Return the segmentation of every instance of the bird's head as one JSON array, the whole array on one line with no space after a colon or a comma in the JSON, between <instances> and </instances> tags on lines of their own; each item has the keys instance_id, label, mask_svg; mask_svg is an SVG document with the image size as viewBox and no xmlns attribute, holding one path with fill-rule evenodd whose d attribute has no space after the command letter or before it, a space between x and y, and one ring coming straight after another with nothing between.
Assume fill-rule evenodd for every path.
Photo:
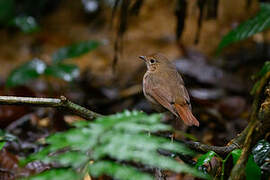
<instances>
[{"instance_id":1,"label":"bird's head","mask_svg":"<svg viewBox=\"0 0 270 180\"><path fill-rule=\"evenodd\" d=\"M139 58L143 60L146 64L147 65L147 69L150 71L155 71L161 68L161 67L165 67L169 65L170 63L168 59L163 55L159 53L157 53L147 56L139 56Z\"/></svg>"}]
</instances>

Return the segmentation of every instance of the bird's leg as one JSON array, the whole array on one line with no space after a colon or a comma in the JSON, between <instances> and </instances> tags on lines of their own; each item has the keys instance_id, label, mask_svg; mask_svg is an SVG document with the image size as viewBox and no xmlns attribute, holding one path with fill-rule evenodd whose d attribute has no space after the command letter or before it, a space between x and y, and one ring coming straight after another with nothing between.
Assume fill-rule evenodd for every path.
<instances>
[{"instance_id":1,"label":"bird's leg","mask_svg":"<svg viewBox=\"0 0 270 180\"><path fill-rule=\"evenodd\" d=\"M162 122L167 123L171 122L172 119L173 121L174 116L168 111L167 111L163 113L164 115L162 119ZM171 141L172 142L173 142L175 137L175 133L173 132L168 135L170 137Z\"/></svg>"},{"instance_id":2,"label":"bird's leg","mask_svg":"<svg viewBox=\"0 0 270 180\"><path fill-rule=\"evenodd\" d=\"M172 143L173 143L175 135L175 133L173 131L171 135L170 134L171 142Z\"/></svg>"}]
</instances>

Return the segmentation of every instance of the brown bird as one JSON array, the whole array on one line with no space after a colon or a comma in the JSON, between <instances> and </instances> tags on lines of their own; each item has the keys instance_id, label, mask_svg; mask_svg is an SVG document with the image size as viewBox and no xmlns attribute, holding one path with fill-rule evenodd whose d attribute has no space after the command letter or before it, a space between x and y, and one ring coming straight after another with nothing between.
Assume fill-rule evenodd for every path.
<instances>
[{"instance_id":1,"label":"brown bird","mask_svg":"<svg viewBox=\"0 0 270 180\"><path fill-rule=\"evenodd\" d=\"M174 65L164 56L161 54L157 53L149 56L139 56L140 59L144 60L147 66L147 71L144 76L143 81L143 91L146 98L153 104L154 108L160 111L165 108L171 112L177 117L182 119L186 125L190 126L194 125L199 127L199 121L192 115L191 108L190 99L181 76L177 71Z\"/></svg>"}]
</instances>

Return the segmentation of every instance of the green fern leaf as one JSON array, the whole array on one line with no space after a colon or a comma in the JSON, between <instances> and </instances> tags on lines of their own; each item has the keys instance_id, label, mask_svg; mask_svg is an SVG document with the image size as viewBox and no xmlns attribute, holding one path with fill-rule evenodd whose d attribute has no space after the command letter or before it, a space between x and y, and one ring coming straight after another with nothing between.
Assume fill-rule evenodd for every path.
<instances>
[{"instance_id":1,"label":"green fern leaf","mask_svg":"<svg viewBox=\"0 0 270 180\"><path fill-rule=\"evenodd\" d=\"M40 160L46 163L58 163L61 167L84 170L87 166L92 176L99 176L103 174L109 175L117 179L124 179L128 180L137 179L154 179L150 174L142 172L132 165L128 165L119 162L129 162L147 166L148 167L157 168L179 172L189 173L195 176L203 178L208 178L208 176L188 165L177 161L173 158L164 156L159 154L159 150L165 150L170 152L179 153L187 155L194 155L194 153L184 145L176 142L172 142L168 139L152 134L161 131L166 131L171 130L170 126L161 123L161 114L148 115L142 112L134 111L125 111L122 113L118 113L114 115L99 118L92 122L82 122L74 124L75 127L65 132L57 133L52 135L45 140L49 144L39 152L30 156L21 162L25 164L31 161ZM95 162L90 165L89 162Z\"/></svg>"},{"instance_id":2,"label":"green fern leaf","mask_svg":"<svg viewBox=\"0 0 270 180\"><path fill-rule=\"evenodd\" d=\"M100 162L95 162L91 165L89 167L89 173L96 177L100 176L104 174L107 174L117 179L126 180L154 180L154 178L148 174L146 173L138 173L136 169L132 167L128 166L124 166L120 164L114 162L108 161L98 161Z\"/></svg>"}]
</instances>

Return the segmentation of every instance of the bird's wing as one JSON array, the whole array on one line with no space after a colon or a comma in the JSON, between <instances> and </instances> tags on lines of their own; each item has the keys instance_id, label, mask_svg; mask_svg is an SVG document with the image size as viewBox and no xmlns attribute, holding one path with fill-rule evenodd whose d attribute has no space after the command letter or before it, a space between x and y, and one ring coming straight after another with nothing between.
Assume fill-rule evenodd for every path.
<instances>
[{"instance_id":1,"label":"bird's wing","mask_svg":"<svg viewBox=\"0 0 270 180\"><path fill-rule=\"evenodd\" d=\"M191 107L190 98L187 90L184 85L179 85L179 87L178 91L179 91L181 95L179 96L178 97L175 101L176 103L180 104L184 105L182 104L187 104L191 110Z\"/></svg>"},{"instance_id":2,"label":"bird's wing","mask_svg":"<svg viewBox=\"0 0 270 180\"><path fill-rule=\"evenodd\" d=\"M160 104L165 108L172 112L175 115L183 120L186 125L190 126L192 125L199 126L199 122L197 120L193 115L191 111L190 104L189 100L190 101L188 93L186 89L182 83L176 84L173 86L168 86L169 81L168 83L164 82L160 79L158 79L154 77L150 77L149 79L148 77L148 82L146 88L146 92L149 96ZM178 96L175 100L174 94ZM172 87L175 89L170 89Z\"/></svg>"},{"instance_id":3,"label":"bird's wing","mask_svg":"<svg viewBox=\"0 0 270 180\"><path fill-rule=\"evenodd\" d=\"M151 94L152 98L156 100L158 102L164 107L170 111L175 115L178 117L180 117L186 125L190 126L195 125L195 126L199 126L199 122L198 121L193 115L189 106L189 104L180 104L172 102L165 96L166 91L162 91L165 89L159 88L155 88L151 89Z\"/></svg>"},{"instance_id":4,"label":"bird's wing","mask_svg":"<svg viewBox=\"0 0 270 180\"><path fill-rule=\"evenodd\" d=\"M152 88L151 90L150 88L152 98L154 99L165 108L167 109L177 116L178 116L174 109L175 108L171 105L175 102L170 101L172 100L166 96L164 96L168 93L161 88Z\"/></svg>"},{"instance_id":5,"label":"bird's wing","mask_svg":"<svg viewBox=\"0 0 270 180\"><path fill-rule=\"evenodd\" d=\"M174 104L174 100L172 96L170 91L167 86L158 86L158 84L161 83L156 81L160 81L152 77L149 77L147 83L145 83L145 90L148 96L149 96L157 102L177 116L177 114L172 105L173 102Z\"/></svg>"}]
</instances>

